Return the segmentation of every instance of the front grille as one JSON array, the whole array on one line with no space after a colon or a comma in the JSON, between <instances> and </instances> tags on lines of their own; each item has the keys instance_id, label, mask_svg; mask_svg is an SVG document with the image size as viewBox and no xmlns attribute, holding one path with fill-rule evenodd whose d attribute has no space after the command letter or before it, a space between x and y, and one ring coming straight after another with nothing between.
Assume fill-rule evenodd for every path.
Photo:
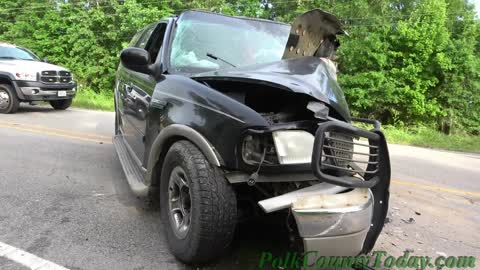
<instances>
[{"instance_id":1,"label":"front grille","mask_svg":"<svg viewBox=\"0 0 480 270\"><path fill-rule=\"evenodd\" d=\"M58 82L58 78L56 77L51 77L41 76L40 79L40 81L47 83L54 83Z\"/></svg>"},{"instance_id":2,"label":"front grille","mask_svg":"<svg viewBox=\"0 0 480 270\"><path fill-rule=\"evenodd\" d=\"M322 148L323 154L325 158L325 162L322 162L322 166L325 168L343 171L352 174L357 174L364 175L365 173L374 174L378 171L378 146L370 144L368 140L356 140L353 135L345 134L337 132L327 132L325 135L325 142Z\"/></svg>"},{"instance_id":3,"label":"front grille","mask_svg":"<svg viewBox=\"0 0 480 270\"><path fill-rule=\"evenodd\" d=\"M59 75L65 77L71 77L71 73L67 71L59 71Z\"/></svg>"},{"instance_id":4,"label":"front grille","mask_svg":"<svg viewBox=\"0 0 480 270\"><path fill-rule=\"evenodd\" d=\"M371 130L360 129L348 123L337 121L328 121L320 124L316 131L315 136L314 149L312 155L312 169L315 176L319 179L325 182L341 186L352 188L372 188L381 181L389 181L390 173L390 168L387 145L383 134L380 130L380 124L376 121L371 121L375 128ZM370 123L368 119L361 119L362 122Z\"/></svg>"},{"instance_id":5,"label":"front grille","mask_svg":"<svg viewBox=\"0 0 480 270\"><path fill-rule=\"evenodd\" d=\"M57 71L42 71L41 74L43 76L57 76Z\"/></svg>"},{"instance_id":6,"label":"front grille","mask_svg":"<svg viewBox=\"0 0 480 270\"><path fill-rule=\"evenodd\" d=\"M40 78L39 78L41 82L52 84L59 83L68 83L72 82L72 76L71 72L67 71L42 71L40 74Z\"/></svg>"},{"instance_id":7,"label":"front grille","mask_svg":"<svg viewBox=\"0 0 480 270\"><path fill-rule=\"evenodd\" d=\"M345 135L340 133L330 132L329 136L327 137L328 145L332 147L330 150L333 157L332 159L336 165L345 168L349 164L353 157L353 150L354 146L353 143L353 137Z\"/></svg>"},{"instance_id":8,"label":"front grille","mask_svg":"<svg viewBox=\"0 0 480 270\"><path fill-rule=\"evenodd\" d=\"M63 83L67 83L71 82L71 77L60 77L59 82Z\"/></svg>"}]
</instances>

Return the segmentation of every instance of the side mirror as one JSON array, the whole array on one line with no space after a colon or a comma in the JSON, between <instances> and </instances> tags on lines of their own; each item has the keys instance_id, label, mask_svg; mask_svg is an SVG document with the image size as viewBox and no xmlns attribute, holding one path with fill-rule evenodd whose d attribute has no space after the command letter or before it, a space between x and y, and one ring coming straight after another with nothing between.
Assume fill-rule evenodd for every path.
<instances>
[{"instance_id":1,"label":"side mirror","mask_svg":"<svg viewBox=\"0 0 480 270\"><path fill-rule=\"evenodd\" d=\"M145 50L140 48L126 48L121 53L120 58L122 65L131 70L142 73L148 74L152 74L152 71L150 67L150 57L149 53Z\"/></svg>"},{"instance_id":2,"label":"side mirror","mask_svg":"<svg viewBox=\"0 0 480 270\"><path fill-rule=\"evenodd\" d=\"M46 63L48 63L48 59L46 58L45 57L42 61Z\"/></svg>"}]
</instances>

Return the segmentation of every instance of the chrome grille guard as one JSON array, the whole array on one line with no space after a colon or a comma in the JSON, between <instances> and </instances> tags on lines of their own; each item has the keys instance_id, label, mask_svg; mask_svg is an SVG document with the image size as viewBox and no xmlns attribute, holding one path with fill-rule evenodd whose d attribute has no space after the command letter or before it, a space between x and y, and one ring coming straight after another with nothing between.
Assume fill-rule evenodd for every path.
<instances>
[{"instance_id":1,"label":"chrome grille guard","mask_svg":"<svg viewBox=\"0 0 480 270\"><path fill-rule=\"evenodd\" d=\"M358 128L347 123L339 121L331 121L320 123L315 135L314 147L312 157L312 170L315 176L320 180L329 183L345 187L354 188L372 188L384 178L382 171L386 171L390 172L390 166L386 141L380 129L380 125L378 121L365 119L355 119L353 121L372 124L376 127L370 131ZM353 146L360 146L369 149L365 152L356 152ZM367 141L353 141L354 138L362 138ZM354 158L362 155L367 158L362 160L356 158ZM363 164L364 168L360 168L359 164Z\"/></svg>"}]
</instances>

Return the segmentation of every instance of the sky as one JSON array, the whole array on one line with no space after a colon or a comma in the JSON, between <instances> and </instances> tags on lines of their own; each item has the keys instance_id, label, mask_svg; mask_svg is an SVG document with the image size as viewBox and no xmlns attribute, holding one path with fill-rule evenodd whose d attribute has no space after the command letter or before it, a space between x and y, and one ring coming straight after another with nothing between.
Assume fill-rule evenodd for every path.
<instances>
[{"instance_id":1,"label":"sky","mask_svg":"<svg viewBox=\"0 0 480 270\"><path fill-rule=\"evenodd\" d=\"M476 8L477 14L480 18L480 0L473 0L471 1L475 4Z\"/></svg>"}]
</instances>

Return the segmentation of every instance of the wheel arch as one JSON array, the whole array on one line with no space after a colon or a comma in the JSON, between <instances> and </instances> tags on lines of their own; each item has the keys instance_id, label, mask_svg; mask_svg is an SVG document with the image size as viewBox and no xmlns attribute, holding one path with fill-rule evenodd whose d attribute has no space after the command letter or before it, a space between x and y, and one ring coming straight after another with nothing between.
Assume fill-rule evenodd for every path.
<instances>
[{"instance_id":1,"label":"wheel arch","mask_svg":"<svg viewBox=\"0 0 480 270\"><path fill-rule=\"evenodd\" d=\"M0 72L0 84L6 84L12 86L16 91L15 87L16 88L12 81L12 80L9 75L2 72Z\"/></svg>"},{"instance_id":2,"label":"wheel arch","mask_svg":"<svg viewBox=\"0 0 480 270\"><path fill-rule=\"evenodd\" d=\"M17 85L14 82L15 78L9 73L4 72L0 72L0 84L5 84L9 85L13 88L14 92L18 98L23 100L24 98L24 97Z\"/></svg>"},{"instance_id":3,"label":"wheel arch","mask_svg":"<svg viewBox=\"0 0 480 270\"><path fill-rule=\"evenodd\" d=\"M15 79L10 73L2 72L0 70L0 80L8 80L9 83Z\"/></svg>"},{"instance_id":4,"label":"wheel arch","mask_svg":"<svg viewBox=\"0 0 480 270\"><path fill-rule=\"evenodd\" d=\"M224 162L219 153L216 151L214 146L201 134L199 132L188 126L179 124L171 124L161 130L152 144L148 160L146 180L149 185L154 187L158 185L162 165L167 152L174 143L181 140L187 140L194 144L205 156L208 161L213 165L219 167L224 166Z\"/></svg>"}]
</instances>

